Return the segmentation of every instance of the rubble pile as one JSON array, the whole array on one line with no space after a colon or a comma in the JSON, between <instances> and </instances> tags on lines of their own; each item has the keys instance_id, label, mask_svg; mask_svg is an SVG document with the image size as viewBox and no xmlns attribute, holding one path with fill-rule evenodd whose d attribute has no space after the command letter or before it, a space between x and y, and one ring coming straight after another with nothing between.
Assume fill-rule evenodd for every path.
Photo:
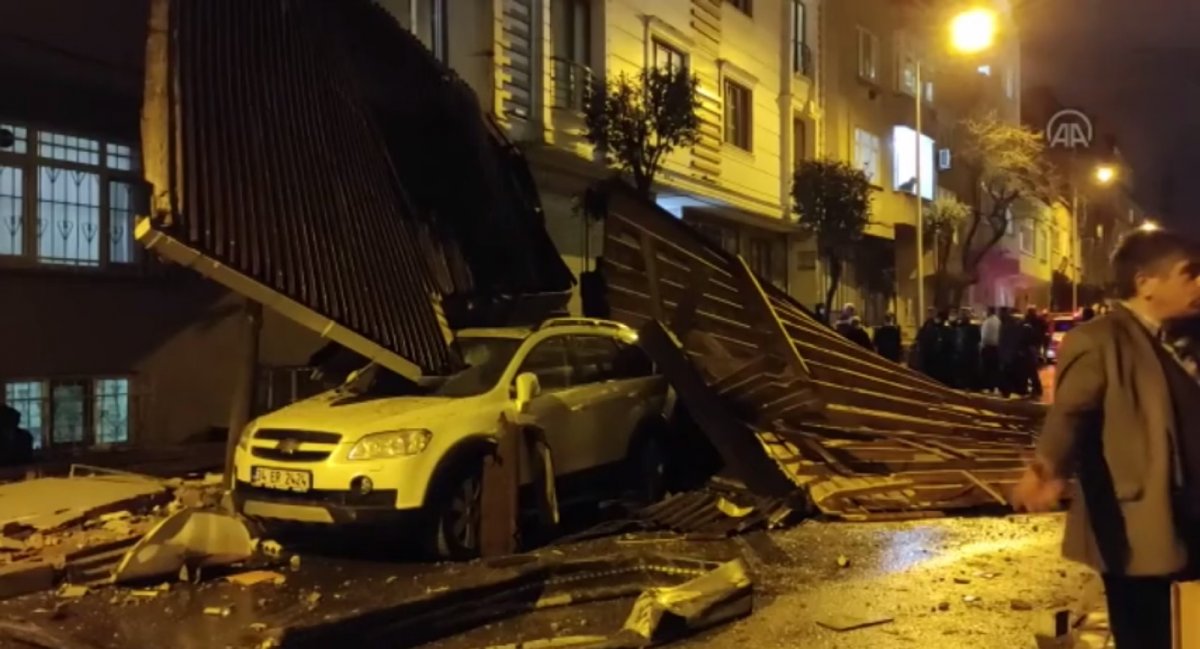
<instances>
[{"instance_id":1,"label":"rubble pile","mask_svg":"<svg viewBox=\"0 0 1200 649\"><path fill-rule=\"evenodd\" d=\"M617 182L596 189L606 216L603 269L609 315L640 329L640 344L667 376L692 418L722 458L727 472L758 494L785 497L802 491L820 514L855 520L937 515L949 510L1008 505L1004 495L1020 474L1023 455L1045 410L1041 405L960 393L862 348L833 331L780 290L754 275L742 259L727 253L682 222Z\"/></svg>"},{"instance_id":2,"label":"rubble pile","mask_svg":"<svg viewBox=\"0 0 1200 649\"><path fill-rule=\"evenodd\" d=\"M163 480L132 474L75 466L68 477L35 479L0 485L0 599L58 587L64 597L80 597L91 587L115 583L132 583L177 576L181 570L243 562L258 553L258 540L242 519L215 510L224 494L220 475L210 474L199 478Z\"/></svg>"}]
</instances>

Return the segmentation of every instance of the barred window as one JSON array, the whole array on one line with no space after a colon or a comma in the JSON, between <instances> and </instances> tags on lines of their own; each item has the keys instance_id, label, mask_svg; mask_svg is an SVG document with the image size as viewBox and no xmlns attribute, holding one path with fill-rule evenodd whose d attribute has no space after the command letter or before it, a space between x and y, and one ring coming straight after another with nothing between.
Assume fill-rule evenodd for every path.
<instances>
[{"instance_id":1,"label":"barred window","mask_svg":"<svg viewBox=\"0 0 1200 649\"><path fill-rule=\"evenodd\" d=\"M0 120L0 263L17 263L98 268L131 264L138 261L137 248L132 238L138 191L139 150L131 144L54 131L40 130Z\"/></svg>"}]
</instances>

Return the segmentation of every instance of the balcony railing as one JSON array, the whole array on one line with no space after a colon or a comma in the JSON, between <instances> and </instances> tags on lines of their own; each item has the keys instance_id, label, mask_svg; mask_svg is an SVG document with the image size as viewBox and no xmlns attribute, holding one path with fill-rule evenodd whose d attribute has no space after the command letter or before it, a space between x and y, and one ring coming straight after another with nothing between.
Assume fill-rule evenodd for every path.
<instances>
[{"instance_id":1,"label":"balcony railing","mask_svg":"<svg viewBox=\"0 0 1200 649\"><path fill-rule=\"evenodd\" d=\"M576 61L559 57L552 57L553 104L554 108L567 109L582 112L585 107L587 92L594 80L593 72L589 67Z\"/></svg>"},{"instance_id":2,"label":"balcony railing","mask_svg":"<svg viewBox=\"0 0 1200 649\"><path fill-rule=\"evenodd\" d=\"M814 59L812 50L806 42L793 42L793 72L811 79L813 76L813 69Z\"/></svg>"}]
</instances>

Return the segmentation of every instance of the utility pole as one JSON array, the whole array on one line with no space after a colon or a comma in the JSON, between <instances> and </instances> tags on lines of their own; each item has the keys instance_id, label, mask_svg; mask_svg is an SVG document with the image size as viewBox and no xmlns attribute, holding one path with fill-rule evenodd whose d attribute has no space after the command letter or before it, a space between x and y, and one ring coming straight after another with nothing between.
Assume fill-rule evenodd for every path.
<instances>
[{"instance_id":1,"label":"utility pole","mask_svg":"<svg viewBox=\"0 0 1200 649\"><path fill-rule=\"evenodd\" d=\"M916 159L915 164L914 194L916 207L916 237L917 311L915 319L915 325L918 329L924 324L923 318L925 313L924 266L924 217L921 192L921 143L922 121L922 61L918 58L915 64L915 145L914 150Z\"/></svg>"}]
</instances>

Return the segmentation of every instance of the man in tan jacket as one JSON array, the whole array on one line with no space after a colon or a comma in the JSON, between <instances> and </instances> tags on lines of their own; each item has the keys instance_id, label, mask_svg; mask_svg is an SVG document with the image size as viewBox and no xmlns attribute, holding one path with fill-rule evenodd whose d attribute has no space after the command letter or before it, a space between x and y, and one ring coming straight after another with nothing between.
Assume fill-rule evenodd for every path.
<instances>
[{"instance_id":1,"label":"man in tan jacket","mask_svg":"<svg viewBox=\"0 0 1200 649\"><path fill-rule=\"evenodd\" d=\"M1080 325L1066 336L1059 354L1055 398L1046 419L1033 463L1012 493L1017 510L1048 511L1058 505L1071 475L1078 477L1079 492L1071 501L1064 538L1064 556L1090 565L1102 574L1106 589L1111 627L1119 649L1170 649L1170 584L1196 568L1200 553L1188 550L1197 538L1200 504L1200 384L1160 336L1163 322L1200 313L1200 248L1178 235L1160 230L1127 234L1113 254L1112 263L1120 303L1109 315Z\"/></svg>"}]
</instances>

